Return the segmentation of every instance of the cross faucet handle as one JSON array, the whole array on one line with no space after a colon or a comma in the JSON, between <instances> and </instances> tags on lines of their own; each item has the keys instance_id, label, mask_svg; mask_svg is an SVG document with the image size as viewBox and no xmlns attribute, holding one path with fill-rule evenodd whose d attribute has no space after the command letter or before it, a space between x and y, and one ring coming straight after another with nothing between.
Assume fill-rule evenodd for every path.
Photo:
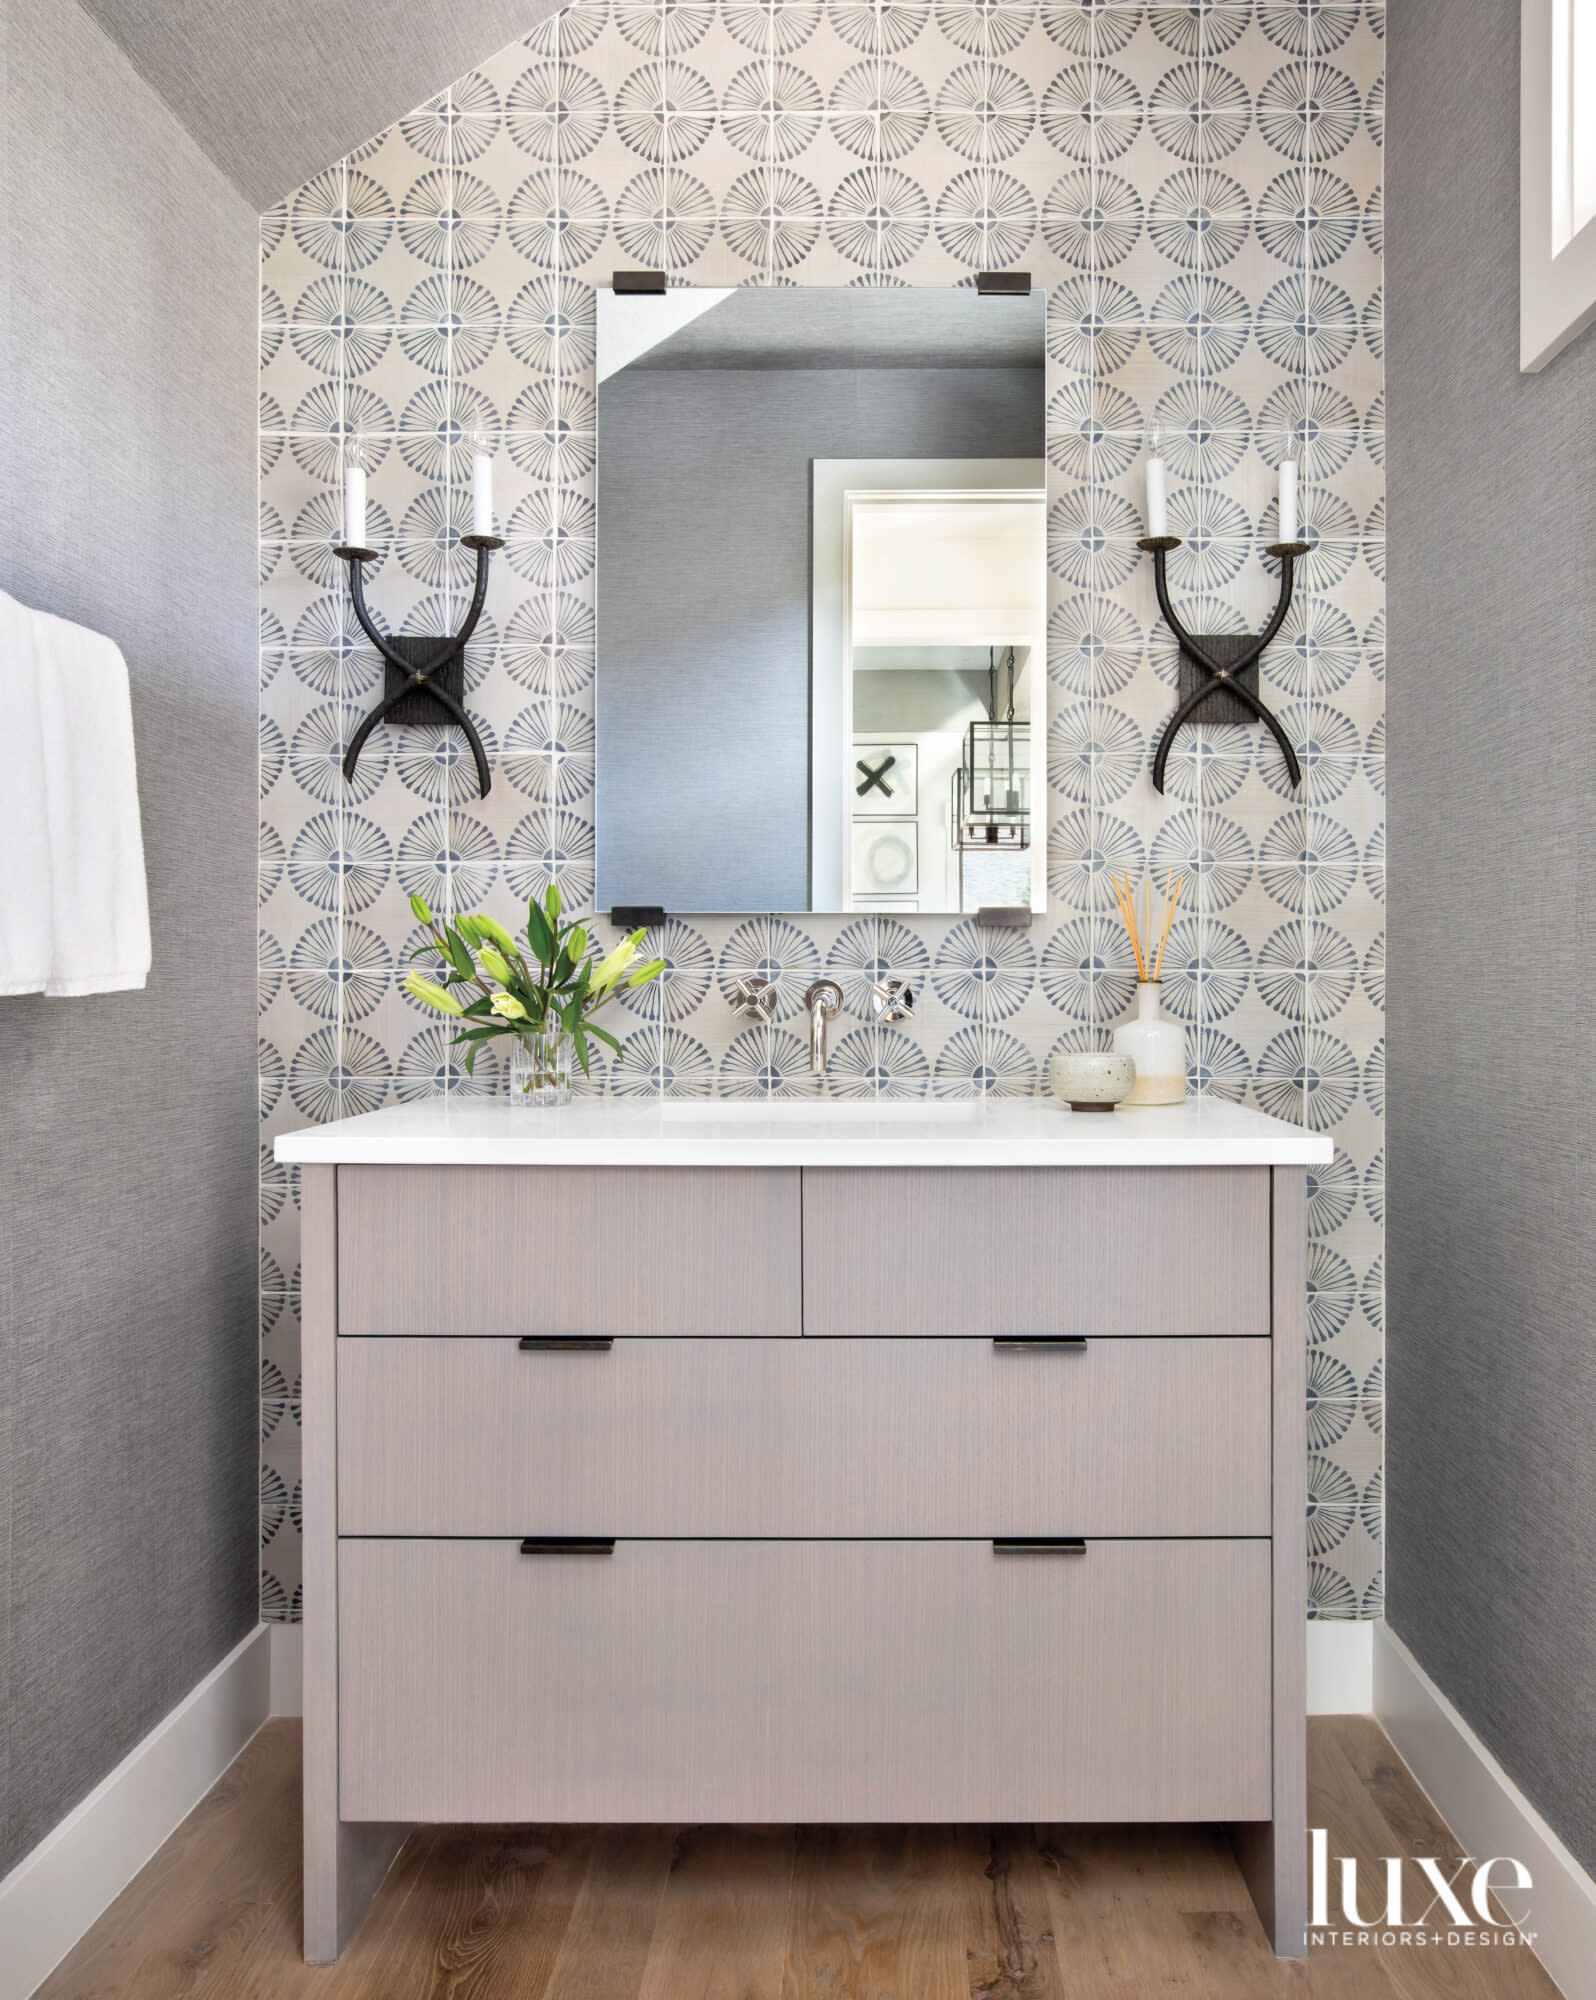
<instances>
[{"instance_id":1,"label":"cross faucet handle","mask_svg":"<svg viewBox=\"0 0 1596 2000\"><path fill-rule=\"evenodd\" d=\"M883 978L872 983L869 994L869 1009L872 1020L882 1024L893 1024L909 1018L913 1014L914 1002L913 990L907 981L901 979Z\"/></svg>"},{"instance_id":2,"label":"cross faucet handle","mask_svg":"<svg viewBox=\"0 0 1596 2000\"><path fill-rule=\"evenodd\" d=\"M775 984L759 975L750 974L736 978L732 984L733 997L731 1004L733 1013L768 1025L774 1015L777 997Z\"/></svg>"}]
</instances>

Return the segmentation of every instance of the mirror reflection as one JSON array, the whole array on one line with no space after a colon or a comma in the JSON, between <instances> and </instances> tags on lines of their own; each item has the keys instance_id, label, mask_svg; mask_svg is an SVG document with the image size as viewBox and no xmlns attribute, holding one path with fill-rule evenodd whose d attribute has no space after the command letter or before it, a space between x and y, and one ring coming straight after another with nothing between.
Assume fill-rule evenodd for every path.
<instances>
[{"instance_id":1,"label":"mirror reflection","mask_svg":"<svg viewBox=\"0 0 1596 2000\"><path fill-rule=\"evenodd\" d=\"M599 297L597 804L599 906L658 905L670 911L969 911L994 905L1045 908L1045 509L1043 461L1043 298L981 298L973 292L748 288Z\"/></svg>"}]
</instances>

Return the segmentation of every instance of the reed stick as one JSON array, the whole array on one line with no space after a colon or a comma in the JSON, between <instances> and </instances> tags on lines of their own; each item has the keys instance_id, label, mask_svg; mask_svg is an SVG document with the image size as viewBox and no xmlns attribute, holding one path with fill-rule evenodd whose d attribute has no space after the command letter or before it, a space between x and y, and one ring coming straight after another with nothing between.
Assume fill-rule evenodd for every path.
<instances>
[{"instance_id":1,"label":"reed stick","mask_svg":"<svg viewBox=\"0 0 1596 2000\"><path fill-rule=\"evenodd\" d=\"M1163 960L1184 884L1184 877L1177 878L1168 872L1159 900L1161 907L1161 922L1157 927L1157 941L1155 954L1154 884L1150 876L1144 884L1140 900L1127 872L1123 879L1111 871L1110 879L1135 958L1139 980L1146 984L1161 981Z\"/></svg>"},{"instance_id":2,"label":"reed stick","mask_svg":"<svg viewBox=\"0 0 1596 2000\"><path fill-rule=\"evenodd\" d=\"M1149 977L1145 948L1141 939L1135 905L1134 893L1127 882L1127 903L1131 936L1138 967L1139 977L1144 981Z\"/></svg>"},{"instance_id":3,"label":"reed stick","mask_svg":"<svg viewBox=\"0 0 1596 2000\"><path fill-rule=\"evenodd\" d=\"M1145 982L1147 978L1146 966L1137 924L1134 902L1134 894L1127 875L1122 886L1119 877L1111 874L1111 879L1135 956L1139 978Z\"/></svg>"}]
</instances>

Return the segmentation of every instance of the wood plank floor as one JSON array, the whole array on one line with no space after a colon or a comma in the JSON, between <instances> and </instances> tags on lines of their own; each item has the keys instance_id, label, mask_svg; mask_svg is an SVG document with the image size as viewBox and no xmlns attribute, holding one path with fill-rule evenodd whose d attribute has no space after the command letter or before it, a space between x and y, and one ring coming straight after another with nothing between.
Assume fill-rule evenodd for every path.
<instances>
[{"instance_id":1,"label":"wood plank floor","mask_svg":"<svg viewBox=\"0 0 1596 2000\"><path fill-rule=\"evenodd\" d=\"M1206 1828L425 1828L410 1840L341 1965L308 1969L300 1960L299 1725L282 1719L268 1725L39 1992L38 2000L531 2000L1101 2000L1102 1996L1178 1994L1182 2000L1553 2000L1557 1990L1526 1949L1420 1947L1317 1948L1305 1964L1279 1964L1270 1953L1223 1835ZM1310 1723L1310 1823L1328 1827L1332 1854L1459 1857L1455 1843L1372 1720L1339 1717Z\"/></svg>"}]
</instances>

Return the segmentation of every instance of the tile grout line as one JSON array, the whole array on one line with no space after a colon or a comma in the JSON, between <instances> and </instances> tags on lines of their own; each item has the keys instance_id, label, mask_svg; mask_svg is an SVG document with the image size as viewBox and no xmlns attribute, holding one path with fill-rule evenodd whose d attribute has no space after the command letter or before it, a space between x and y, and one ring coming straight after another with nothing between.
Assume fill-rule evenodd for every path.
<instances>
[{"instance_id":1,"label":"tile grout line","mask_svg":"<svg viewBox=\"0 0 1596 2000\"><path fill-rule=\"evenodd\" d=\"M340 860L334 907L334 948L341 962L344 955L347 914L346 904L348 817L347 787L337 786L334 829ZM339 612L348 640L337 649L334 677L335 695L335 729L340 733L347 726L350 692L347 682L348 664L356 639L352 611L346 612L340 595ZM334 998L334 1054L333 1095L337 1117L343 1115L346 1029L344 981L337 980ZM340 232L337 270L340 314L348 304L349 166L347 154L339 163L340 187L339 198L345 226ZM348 344L346 335L338 343L338 410L341 439L351 448ZM342 481L335 482L334 510L342 504ZM347 579L335 576L335 587Z\"/></svg>"},{"instance_id":2,"label":"tile grout line","mask_svg":"<svg viewBox=\"0 0 1596 2000\"><path fill-rule=\"evenodd\" d=\"M458 211L455 169L453 84L444 92L444 151L445 193L452 225L446 229L443 250L443 298L446 321L444 340L444 447L442 457L443 513L443 540L446 553L442 592L443 630L454 631L456 565L459 560L459 546L455 539L455 423L456 418L454 224ZM452 722L438 731L441 829L444 849L446 923L456 916L452 859L454 852L454 806L451 751L456 727ZM456 1058L442 1029L438 1031L439 1061L446 1103L454 1094Z\"/></svg>"},{"instance_id":3,"label":"tile grout line","mask_svg":"<svg viewBox=\"0 0 1596 2000\"><path fill-rule=\"evenodd\" d=\"M1088 369L1088 408L1095 419L1102 385L1099 380L1101 281L1099 238L1094 230L1088 243L1087 268L1088 302L1093 330ZM1108 958L1109 917L1102 895L1106 885L1094 878L1095 869L1089 866L1084 875L1088 955L1093 971ZM1102 773L1094 759L1087 783L1087 834L1089 853L1100 854ZM1094 1049L1106 1045L1109 1024L1101 1019L1100 984L1094 975L1087 984L1087 1027L1089 1042ZM1088 19L1088 93L1095 108L1101 80L1100 26L1095 10ZM1095 210L1100 190L1101 154L1100 119L1093 115L1088 136L1088 193ZM1094 425L1089 427L1085 450L1085 502L1095 515L1098 490L1098 450ZM1085 596L1091 629L1095 634L1102 621L1103 596L1099 561L1094 559L1089 568L1090 584ZM1088 701L1088 730L1095 737L1101 712L1100 647L1092 663ZM1056 483L1050 462L1048 483L1051 496Z\"/></svg>"},{"instance_id":4,"label":"tile grout line","mask_svg":"<svg viewBox=\"0 0 1596 2000\"><path fill-rule=\"evenodd\" d=\"M1205 1096L1210 1066L1210 1000L1205 973L1209 955L1211 902L1209 871L1199 868L1196 886L1196 945L1199 974L1194 1012L1198 1097ZM1194 731L1194 801L1199 855L1206 855L1207 751L1209 741L1206 723L1199 721ZM1211 66L1206 9L1197 9L1197 62L1199 99L1206 106ZM1208 191L1207 125L1205 116L1197 122L1197 146L1198 200L1205 203ZM1208 268L1207 233L1201 233L1196 250L1200 308L1206 312L1212 275ZM1176 651L1176 697L1179 690L1179 647ZM1206 464L1201 469L1205 476L1210 468Z\"/></svg>"}]
</instances>

